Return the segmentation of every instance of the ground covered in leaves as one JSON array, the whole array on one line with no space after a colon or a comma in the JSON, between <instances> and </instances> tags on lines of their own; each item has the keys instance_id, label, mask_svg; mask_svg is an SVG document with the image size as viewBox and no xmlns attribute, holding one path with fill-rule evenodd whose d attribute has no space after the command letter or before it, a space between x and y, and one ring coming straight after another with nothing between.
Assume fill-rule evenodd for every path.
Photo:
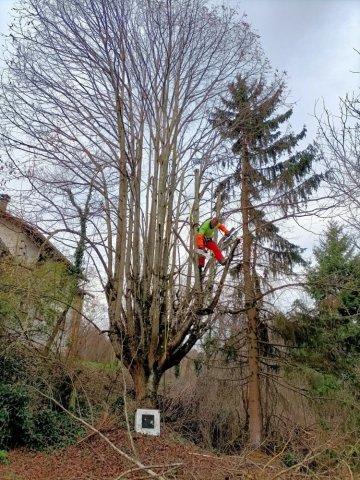
<instances>
[{"instance_id":1,"label":"ground covered in leaves","mask_svg":"<svg viewBox=\"0 0 360 480\"><path fill-rule=\"evenodd\" d=\"M138 461L167 480L241 480L264 480L312 478L285 468L277 457L271 457L259 452L248 452L238 456L217 455L200 449L176 436L172 431L164 429L160 437L153 437L136 434L133 438ZM96 434L90 434L76 444L62 450L51 453L30 452L20 449L10 452L8 465L0 465L0 480L142 480L152 478L158 478L126 459L103 439ZM104 433L115 447L134 457L126 430L112 430ZM344 471L343 480L349 479Z\"/></svg>"}]
</instances>

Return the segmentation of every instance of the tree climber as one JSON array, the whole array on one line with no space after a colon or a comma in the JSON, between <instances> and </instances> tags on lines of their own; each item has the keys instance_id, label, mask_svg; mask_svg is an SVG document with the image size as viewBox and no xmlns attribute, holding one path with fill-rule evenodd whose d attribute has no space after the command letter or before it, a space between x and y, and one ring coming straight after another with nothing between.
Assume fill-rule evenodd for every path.
<instances>
[{"instance_id":1,"label":"tree climber","mask_svg":"<svg viewBox=\"0 0 360 480\"><path fill-rule=\"evenodd\" d=\"M216 259L221 265L225 264L227 259L224 257L216 242L214 242L212 238L214 234L217 229L221 230L225 236L228 236L230 232L221 222L220 224L219 218L215 217L209 219L202 223L198 231L197 238L196 237L197 248L204 251L205 254L208 249L212 251ZM203 275L203 271L205 263L205 255L201 255L199 252L198 262L198 266L201 278Z\"/></svg>"}]
</instances>

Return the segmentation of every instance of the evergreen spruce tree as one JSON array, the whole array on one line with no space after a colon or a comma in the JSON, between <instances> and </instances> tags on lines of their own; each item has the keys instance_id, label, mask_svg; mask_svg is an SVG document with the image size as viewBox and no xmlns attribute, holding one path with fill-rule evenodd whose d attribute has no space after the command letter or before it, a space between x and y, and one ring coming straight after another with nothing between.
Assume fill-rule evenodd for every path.
<instances>
[{"instance_id":1,"label":"evergreen spruce tree","mask_svg":"<svg viewBox=\"0 0 360 480\"><path fill-rule=\"evenodd\" d=\"M318 247L314 249L315 265L308 269L307 279L308 285L307 290L314 303L310 310L300 303L292 322L293 326L292 341L299 347L304 347L294 351L295 359L324 374L330 374L341 380L350 380L352 384L359 385L357 370L360 357L360 255L356 252L353 239L343 231L342 227L336 223L330 223Z\"/></svg>"},{"instance_id":2,"label":"evergreen spruce tree","mask_svg":"<svg viewBox=\"0 0 360 480\"><path fill-rule=\"evenodd\" d=\"M284 104L285 83L283 79L275 77L272 83L268 83L263 77L253 81L239 77L229 87L229 97L223 100L223 108L218 108L212 117L212 123L218 129L225 144L229 146L227 158L228 173L220 185L224 199L228 200L240 190L239 209L242 219L242 266L238 269L243 277L243 304L241 308L246 311L247 327L247 349L249 373L248 397L249 441L255 447L261 444L263 427L260 391L261 366L263 351L264 325L262 313L265 288L269 290L270 280L280 278L281 274L290 275L297 264L304 265L301 248L289 241L281 235L275 221L296 215L306 203L310 196L318 187L321 180L321 174L312 174L311 169L316 156L315 148L311 145L301 151L294 151L298 144L305 137L306 131L305 127L298 135L289 131L283 132L282 127L292 116L292 108L282 112Z\"/></svg>"}]
</instances>

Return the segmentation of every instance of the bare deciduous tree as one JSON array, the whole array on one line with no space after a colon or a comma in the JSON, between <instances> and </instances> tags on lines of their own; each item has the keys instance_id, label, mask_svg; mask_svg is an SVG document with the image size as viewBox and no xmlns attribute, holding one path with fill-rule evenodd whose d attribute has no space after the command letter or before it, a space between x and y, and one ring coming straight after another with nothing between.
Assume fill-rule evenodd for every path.
<instances>
[{"instance_id":1,"label":"bare deciduous tree","mask_svg":"<svg viewBox=\"0 0 360 480\"><path fill-rule=\"evenodd\" d=\"M335 217L340 217L352 228L358 232L359 228L358 223L360 204L360 120L359 96L353 94L339 100L339 112L335 115L324 105L321 113L316 114L318 125L318 134L317 143L322 156L322 160L329 172L327 179L327 185L329 189L330 205L335 208Z\"/></svg>"},{"instance_id":2,"label":"bare deciduous tree","mask_svg":"<svg viewBox=\"0 0 360 480\"><path fill-rule=\"evenodd\" d=\"M209 327L209 318L202 314L213 312L224 284L224 276L215 291L202 291L199 278L195 278L191 223L195 222L210 179L211 158L218 141L206 119L233 75L240 72L246 77L258 72L266 65L257 38L245 21L227 8L209 8L203 0L155 0L148 2L137 0L72 0L71 4L60 0L27 0L19 7L8 41L7 67L2 78L1 115L3 145L22 177L26 175L31 185L30 194L32 211L48 223L48 230L57 229L57 238L69 246L73 238L85 237L86 246L106 292L110 324L109 335L116 353L131 373L138 399L154 398L162 373L180 361ZM90 191L91 197L86 216L86 230L82 229L79 214ZM193 172L195 166L199 170L195 187Z\"/></svg>"}]
</instances>

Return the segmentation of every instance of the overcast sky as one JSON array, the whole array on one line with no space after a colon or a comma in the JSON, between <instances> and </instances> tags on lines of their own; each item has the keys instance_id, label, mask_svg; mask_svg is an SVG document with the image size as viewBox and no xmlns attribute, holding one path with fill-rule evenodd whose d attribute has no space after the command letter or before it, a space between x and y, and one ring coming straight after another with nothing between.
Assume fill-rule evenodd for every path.
<instances>
[{"instance_id":1,"label":"overcast sky","mask_svg":"<svg viewBox=\"0 0 360 480\"><path fill-rule=\"evenodd\" d=\"M360 69L360 56L355 50L360 51L360 0L228 0L226 4L239 7L247 13L249 22L260 36L263 48L273 67L288 72L288 85L291 91L291 101L296 102L291 122L296 132L305 124L308 129L307 141L311 142L316 136L316 121L314 117L315 104L321 109L322 101L335 114L338 109L339 97L343 97L348 93L359 92L360 78ZM295 243L307 248L306 258L311 256L312 248L318 241L318 235L324 231L325 222L321 222L316 216L301 221L306 230L294 228L290 239Z\"/></svg>"},{"instance_id":2,"label":"overcast sky","mask_svg":"<svg viewBox=\"0 0 360 480\"><path fill-rule=\"evenodd\" d=\"M358 90L359 86L360 74L351 72L360 72L360 56L354 49L360 50L360 0L224 0L224 4L237 8L247 13L248 21L260 36L263 48L273 67L288 73L288 85L291 91L290 101L296 102L291 123L295 131L300 130L304 124L308 127L308 142L312 141L316 133L316 123L313 117L315 104L324 100L327 106L332 112L336 114L339 98ZM10 20L9 15L13 0L0 0L0 32L5 33ZM323 227L316 222L308 224L309 229L319 233ZM302 237L303 246L310 246L314 240L310 235Z\"/></svg>"},{"instance_id":3,"label":"overcast sky","mask_svg":"<svg viewBox=\"0 0 360 480\"><path fill-rule=\"evenodd\" d=\"M247 13L249 22L261 37L261 43L273 67L287 71L288 75L288 85L291 91L291 100L296 102L292 123L299 129L305 123L309 128L309 136L314 134L315 122L312 117L315 103L323 98L332 111L336 109L339 97L356 90L359 86L360 75L352 72L360 72L360 56L354 49L360 50L360 0L228 0L227 5L238 6Z\"/></svg>"}]
</instances>

